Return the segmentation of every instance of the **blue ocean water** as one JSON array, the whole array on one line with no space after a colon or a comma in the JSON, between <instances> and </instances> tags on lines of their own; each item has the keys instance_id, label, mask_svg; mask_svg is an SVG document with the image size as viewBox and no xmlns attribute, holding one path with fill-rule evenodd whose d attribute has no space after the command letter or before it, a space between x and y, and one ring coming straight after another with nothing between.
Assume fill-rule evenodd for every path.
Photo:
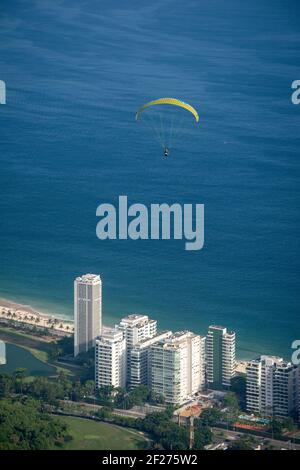
<instances>
[{"instance_id":1,"label":"blue ocean water","mask_svg":"<svg viewBox=\"0 0 300 470\"><path fill-rule=\"evenodd\" d=\"M291 82L300 78L300 3L296 0L254 0L250 2L211 0L98 1L94 0L2 0L0 18L0 77L7 85L7 104L0 107L0 296L27 303L44 310L72 315L73 277L88 272L100 273L103 279L104 299L104 321L111 324L129 312L144 312L158 319L162 328L189 329L205 334L209 324L219 323L237 331L239 352L242 357L251 357L259 352L280 354L289 357L291 341L299 337L299 201L300 106L291 104ZM121 194L127 195L130 203L205 203L205 247L199 252L185 252L183 241L99 241L96 237L96 207L103 202L116 203ZM163 161L161 149L134 120L134 112L144 101L163 96L175 96L195 105L201 117L199 126L178 142L169 159Z\"/></svg>"}]
</instances>

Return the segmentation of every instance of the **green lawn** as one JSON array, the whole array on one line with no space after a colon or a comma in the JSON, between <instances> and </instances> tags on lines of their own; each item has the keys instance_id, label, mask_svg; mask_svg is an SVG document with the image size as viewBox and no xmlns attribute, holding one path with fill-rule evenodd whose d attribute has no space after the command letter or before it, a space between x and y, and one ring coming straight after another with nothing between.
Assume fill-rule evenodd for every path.
<instances>
[{"instance_id":1,"label":"green lawn","mask_svg":"<svg viewBox=\"0 0 300 470\"><path fill-rule=\"evenodd\" d=\"M51 340L47 341L41 337L35 336L16 329L10 328L9 326L5 326L1 325L0 328L0 335L2 340L9 342L16 343L21 346L29 348L35 348L47 352L51 349L52 345L51 344Z\"/></svg>"},{"instance_id":2,"label":"green lawn","mask_svg":"<svg viewBox=\"0 0 300 470\"><path fill-rule=\"evenodd\" d=\"M114 450L137 449L143 449L147 447L147 440L140 434L136 431L119 427L109 424L76 417L60 417L69 427L69 432L74 439L64 445L64 450Z\"/></svg>"}]
</instances>

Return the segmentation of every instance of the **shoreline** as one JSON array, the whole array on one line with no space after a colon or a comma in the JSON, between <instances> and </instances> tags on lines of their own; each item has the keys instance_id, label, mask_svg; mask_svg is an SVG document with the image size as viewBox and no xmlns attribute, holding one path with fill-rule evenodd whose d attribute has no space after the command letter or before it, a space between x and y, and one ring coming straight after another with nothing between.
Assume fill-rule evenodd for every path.
<instances>
[{"instance_id":1,"label":"shoreline","mask_svg":"<svg viewBox=\"0 0 300 470\"><path fill-rule=\"evenodd\" d=\"M74 333L74 321L64 315L55 312L53 313L46 313L33 307L30 305L7 299L0 297L0 319L4 319L8 321L13 321L23 323L25 324L56 331L61 333L72 334ZM236 359L238 372L239 371L243 372L248 361L257 355L253 352L249 353L249 357L246 357L246 354L242 354L241 357ZM9 311L12 313L8 316Z\"/></svg>"},{"instance_id":2,"label":"shoreline","mask_svg":"<svg viewBox=\"0 0 300 470\"><path fill-rule=\"evenodd\" d=\"M35 309L29 305L22 304L17 302L2 298L0 298L0 319L17 322L42 328L52 329L53 330L68 334L74 333L74 321L66 318L56 313L51 314L42 312Z\"/></svg>"},{"instance_id":3,"label":"shoreline","mask_svg":"<svg viewBox=\"0 0 300 470\"><path fill-rule=\"evenodd\" d=\"M66 318L56 313L50 314L39 311L28 305L19 303L11 300L0 298L0 318L8 321L16 322L56 331L63 333L70 334L74 334L74 320L64 319ZM247 362L251 359L236 359L237 366L236 369L238 373L245 373L245 369Z\"/></svg>"}]
</instances>

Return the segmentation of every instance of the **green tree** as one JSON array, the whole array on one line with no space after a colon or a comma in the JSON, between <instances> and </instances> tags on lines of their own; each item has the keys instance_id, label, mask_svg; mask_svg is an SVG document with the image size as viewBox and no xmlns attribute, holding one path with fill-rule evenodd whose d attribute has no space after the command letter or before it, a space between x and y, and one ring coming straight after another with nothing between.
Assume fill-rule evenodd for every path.
<instances>
[{"instance_id":1,"label":"green tree","mask_svg":"<svg viewBox=\"0 0 300 470\"><path fill-rule=\"evenodd\" d=\"M283 428L290 432L294 431L296 428L295 422L294 422L293 418L289 417L283 421Z\"/></svg>"},{"instance_id":2,"label":"green tree","mask_svg":"<svg viewBox=\"0 0 300 470\"><path fill-rule=\"evenodd\" d=\"M241 410L246 411L246 375L238 375L231 379L231 391L235 393L238 399L239 407Z\"/></svg>"},{"instance_id":3,"label":"green tree","mask_svg":"<svg viewBox=\"0 0 300 470\"><path fill-rule=\"evenodd\" d=\"M23 391L24 380L27 374L27 369L25 368L18 368L14 371L13 376L15 380L15 388L18 393L19 390L22 395Z\"/></svg>"},{"instance_id":4,"label":"green tree","mask_svg":"<svg viewBox=\"0 0 300 470\"><path fill-rule=\"evenodd\" d=\"M283 425L282 421L279 420L275 418L273 418L271 422L270 427L272 434L274 437L275 438L281 438L284 426Z\"/></svg>"},{"instance_id":5,"label":"green tree","mask_svg":"<svg viewBox=\"0 0 300 470\"><path fill-rule=\"evenodd\" d=\"M144 404L148 399L149 394L149 390L146 386L142 385L135 388L130 392L130 396L132 404L140 406Z\"/></svg>"},{"instance_id":6,"label":"green tree","mask_svg":"<svg viewBox=\"0 0 300 470\"><path fill-rule=\"evenodd\" d=\"M250 440L250 439L246 437L242 437L242 438L236 440L231 443L228 448L230 450L253 450L254 446L254 442Z\"/></svg>"},{"instance_id":7,"label":"green tree","mask_svg":"<svg viewBox=\"0 0 300 470\"><path fill-rule=\"evenodd\" d=\"M0 399L3 398L9 397L12 392L13 388L13 381L11 377L7 374L0 374Z\"/></svg>"},{"instance_id":8,"label":"green tree","mask_svg":"<svg viewBox=\"0 0 300 470\"><path fill-rule=\"evenodd\" d=\"M58 381L51 381L44 377L36 377L30 384L28 387L28 393L35 398L41 400L46 403L53 405L57 405L57 401L64 398L65 394L64 388L61 383L57 380Z\"/></svg>"},{"instance_id":9,"label":"green tree","mask_svg":"<svg viewBox=\"0 0 300 470\"><path fill-rule=\"evenodd\" d=\"M57 345L60 357L68 355L73 355L74 347L74 342L73 337L63 336L57 343Z\"/></svg>"},{"instance_id":10,"label":"green tree","mask_svg":"<svg viewBox=\"0 0 300 470\"><path fill-rule=\"evenodd\" d=\"M47 415L42 409L40 403L32 399L25 398L21 400L4 399L0 400L0 450L41 450L52 449L62 444L68 435L67 429L66 425L59 420Z\"/></svg>"},{"instance_id":11,"label":"green tree","mask_svg":"<svg viewBox=\"0 0 300 470\"><path fill-rule=\"evenodd\" d=\"M86 397L91 396L95 394L95 381L93 380L87 380L84 384L84 392Z\"/></svg>"},{"instance_id":12,"label":"green tree","mask_svg":"<svg viewBox=\"0 0 300 470\"><path fill-rule=\"evenodd\" d=\"M200 416L199 424L203 426L207 426L211 427L216 425L221 419L222 418L222 414L219 409L218 409L214 407L212 408L207 408L203 410Z\"/></svg>"},{"instance_id":13,"label":"green tree","mask_svg":"<svg viewBox=\"0 0 300 470\"><path fill-rule=\"evenodd\" d=\"M158 393L151 390L150 390L148 395L148 399L149 403L154 404L163 404L165 403L165 399L163 395Z\"/></svg>"},{"instance_id":14,"label":"green tree","mask_svg":"<svg viewBox=\"0 0 300 470\"><path fill-rule=\"evenodd\" d=\"M114 387L110 386L101 386L103 387L99 387L96 391L96 395L101 405L110 407L111 408L115 407L114 406L114 401L113 397Z\"/></svg>"},{"instance_id":15,"label":"green tree","mask_svg":"<svg viewBox=\"0 0 300 470\"><path fill-rule=\"evenodd\" d=\"M169 450L189 450L189 429L183 426L179 426L172 422L168 422L161 426L157 435L157 441L162 445L164 449Z\"/></svg>"},{"instance_id":16,"label":"green tree","mask_svg":"<svg viewBox=\"0 0 300 470\"><path fill-rule=\"evenodd\" d=\"M78 379L73 385L73 387L71 393L71 397L73 401L82 401L85 396L85 391L84 387Z\"/></svg>"},{"instance_id":17,"label":"green tree","mask_svg":"<svg viewBox=\"0 0 300 470\"><path fill-rule=\"evenodd\" d=\"M99 417L101 419L108 419L112 417L112 412L110 408L106 407L102 407L102 408L96 411L95 416Z\"/></svg>"},{"instance_id":18,"label":"green tree","mask_svg":"<svg viewBox=\"0 0 300 470\"><path fill-rule=\"evenodd\" d=\"M195 429L195 433L194 434L195 438L194 447L195 449L200 450L204 449L204 447L212 442L212 438L213 436L212 432L209 427L205 426L200 426Z\"/></svg>"},{"instance_id":19,"label":"green tree","mask_svg":"<svg viewBox=\"0 0 300 470\"><path fill-rule=\"evenodd\" d=\"M228 409L229 413L229 417L230 419L234 419L239 413L239 404L237 396L234 392L230 392L228 393L227 393L224 399L224 404Z\"/></svg>"}]
</instances>

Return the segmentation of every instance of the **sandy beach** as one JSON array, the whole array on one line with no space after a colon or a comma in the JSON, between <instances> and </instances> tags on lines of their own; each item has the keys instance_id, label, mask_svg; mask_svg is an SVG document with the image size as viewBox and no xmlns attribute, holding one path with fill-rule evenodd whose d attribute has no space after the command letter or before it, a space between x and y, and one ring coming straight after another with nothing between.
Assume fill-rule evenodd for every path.
<instances>
[{"instance_id":1,"label":"sandy beach","mask_svg":"<svg viewBox=\"0 0 300 470\"><path fill-rule=\"evenodd\" d=\"M1 318L5 319L46 328L66 333L74 333L74 323L72 320L68 320L56 314L46 314L38 311L34 309L29 305L22 304L11 301L6 299L0 298L0 320Z\"/></svg>"},{"instance_id":2,"label":"sandy beach","mask_svg":"<svg viewBox=\"0 0 300 470\"><path fill-rule=\"evenodd\" d=\"M7 320L30 324L35 326L42 327L68 334L74 333L74 322L71 320L67 320L56 314L45 314L34 309L29 305L17 303L6 299L0 298L0 319L2 318ZM236 372L242 374L246 373L247 360L241 360L237 359L236 364Z\"/></svg>"}]
</instances>

